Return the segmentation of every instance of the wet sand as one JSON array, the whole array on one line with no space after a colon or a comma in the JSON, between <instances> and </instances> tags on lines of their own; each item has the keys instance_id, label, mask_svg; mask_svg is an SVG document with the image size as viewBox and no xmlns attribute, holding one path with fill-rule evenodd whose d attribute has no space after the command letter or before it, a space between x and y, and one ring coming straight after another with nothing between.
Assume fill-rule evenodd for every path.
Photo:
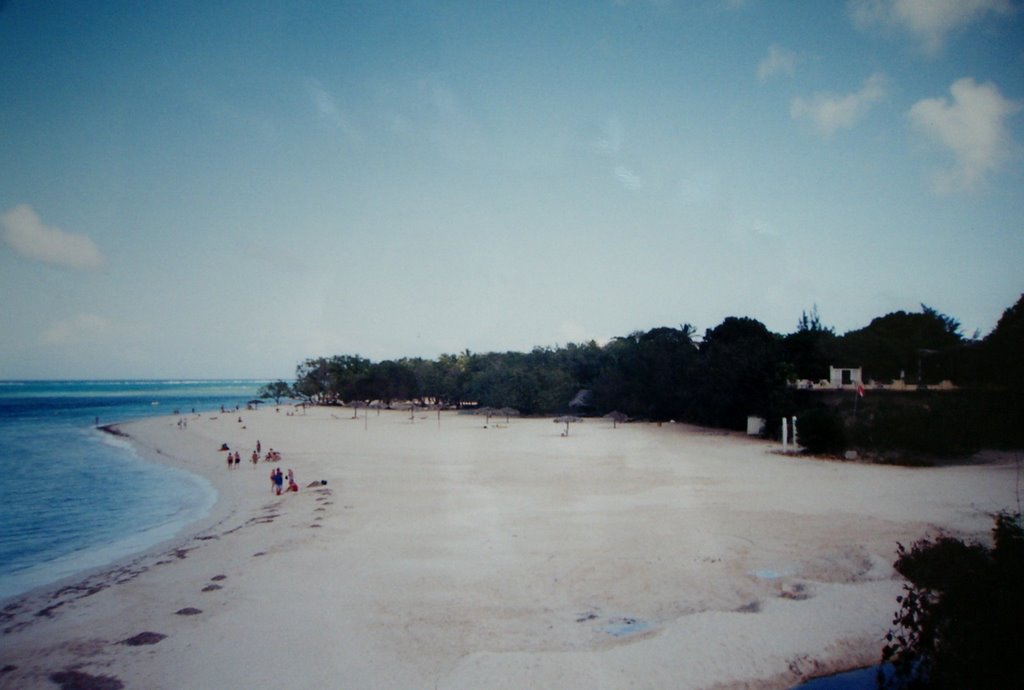
<instances>
[{"instance_id":1,"label":"wet sand","mask_svg":"<svg viewBox=\"0 0 1024 690\"><path fill-rule=\"evenodd\" d=\"M183 430L169 417L120 425L143 456L204 475L216 485L220 498L210 515L170 542L121 563L8 602L0 615L0 687L292 688L622 688L786 688L808 677L876 662L902 585L891 568L897 542L910 543L941 528L956 535L988 539L992 512L1015 506L1013 462L916 470L780 456L777 444L681 425L613 424L597 419L566 427L547 420L484 418L450 413L371 412L354 420L350 409L320 408L305 412L269 406L256 412L192 416ZM256 441L282 452L281 469L293 468L301 490L297 494L273 495L267 463L248 462ZM225 470L222 442L243 454L239 469Z\"/></svg>"}]
</instances>

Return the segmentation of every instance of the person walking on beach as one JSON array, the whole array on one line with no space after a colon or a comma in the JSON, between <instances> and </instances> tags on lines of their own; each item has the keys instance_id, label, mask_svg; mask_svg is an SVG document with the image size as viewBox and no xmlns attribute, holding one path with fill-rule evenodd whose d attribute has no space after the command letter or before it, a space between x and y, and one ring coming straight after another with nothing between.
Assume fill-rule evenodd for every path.
<instances>
[{"instance_id":1,"label":"person walking on beach","mask_svg":"<svg viewBox=\"0 0 1024 690\"><path fill-rule=\"evenodd\" d=\"M258 450L254 450L251 456L251 462L253 466L254 470L259 460L259 455Z\"/></svg>"},{"instance_id":2,"label":"person walking on beach","mask_svg":"<svg viewBox=\"0 0 1024 690\"><path fill-rule=\"evenodd\" d=\"M276 495L280 496L282 492L284 476L280 469L281 468L276 468L275 481L275 489Z\"/></svg>"},{"instance_id":3,"label":"person walking on beach","mask_svg":"<svg viewBox=\"0 0 1024 690\"><path fill-rule=\"evenodd\" d=\"M256 454L259 454L261 451L261 445L259 440L257 440L256 448L255 450Z\"/></svg>"},{"instance_id":4,"label":"person walking on beach","mask_svg":"<svg viewBox=\"0 0 1024 690\"><path fill-rule=\"evenodd\" d=\"M234 466L236 470L239 467L241 460L240 454L237 450L234 454Z\"/></svg>"}]
</instances>

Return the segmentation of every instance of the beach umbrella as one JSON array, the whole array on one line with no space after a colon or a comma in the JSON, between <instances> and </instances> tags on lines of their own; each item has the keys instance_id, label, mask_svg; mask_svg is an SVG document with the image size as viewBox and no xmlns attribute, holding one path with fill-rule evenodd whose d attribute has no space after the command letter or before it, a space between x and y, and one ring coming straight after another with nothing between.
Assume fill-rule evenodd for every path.
<instances>
[{"instance_id":1,"label":"beach umbrella","mask_svg":"<svg viewBox=\"0 0 1024 690\"><path fill-rule=\"evenodd\" d=\"M556 423L566 423L566 428L563 436L568 437L569 433L569 425L572 423L577 423L582 422L582 418L572 415L565 415L552 420Z\"/></svg>"},{"instance_id":2,"label":"beach umbrella","mask_svg":"<svg viewBox=\"0 0 1024 690\"><path fill-rule=\"evenodd\" d=\"M486 416L485 425L489 425L489 420L491 416L495 415L499 411L495 408L487 406L476 409L474 412L475 415Z\"/></svg>"},{"instance_id":3,"label":"beach umbrella","mask_svg":"<svg viewBox=\"0 0 1024 690\"><path fill-rule=\"evenodd\" d=\"M497 413L506 417L506 423L508 423L510 417L518 417L520 414L519 410L509 407L504 407L497 411Z\"/></svg>"},{"instance_id":4,"label":"beach umbrella","mask_svg":"<svg viewBox=\"0 0 1024 690\"><path fill-rule=\"evenodd\" d=\"M377 416L380 416L380 409L386 409L388 406L384 403L380 401L374 401L368 406L377 410Z\"/></svg>"},{"instance_id":5,"label":"beach umbrella","mask_svg":"<svg viewBox=\"0 0 1024 690\"><path fill-rule=\"evenodd\" d=\"M353 419L358 419L358 409L365 406L363 402L359 400L354 400L344 404L347 406L353 408Z\"/></svg>"},{"instance_id":6,"label":"beach umbrella","mask_svg":"<svg viewBox=\"0 0 1024 690\"><path fill-rule=\"evenodd\" d=\"M410 412L410 420L414 421L415 416L416 404L413 402L409 402L403 404L399 406L399 409L408 409Z\"/></svg>"},{"instance_id":7,"label":"beach umbrella","mask_svg":"<svg viewBox=\"0 0 1024 690\"><path fill-rule=\"evenodd\" d=\"M610 412L602 417L604 419L611 419L613 422L613 428L615 428L617 423L625 422L629 419L628 415L619 411L615 410L615 411Z\"/></svg>"}]
</instances>

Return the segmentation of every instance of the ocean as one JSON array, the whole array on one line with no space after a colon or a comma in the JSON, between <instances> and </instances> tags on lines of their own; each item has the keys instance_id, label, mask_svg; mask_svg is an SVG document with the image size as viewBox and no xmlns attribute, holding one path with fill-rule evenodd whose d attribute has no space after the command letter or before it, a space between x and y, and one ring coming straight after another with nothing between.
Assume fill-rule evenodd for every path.
<instances>
[{"instance_id":1,"label":"ocean","mask_svg":"<svg viewBox=\"0 0 1024 690\"><path fill-rule=\"evenodd\" d=\"M85 570L103 566L174 536L185 525L208 514L216 499L216 492L206 479L183 471L142 460L125 440L101 431L95 426L160 415L200 412L246 404L266 381L238 380L203 380L191 381L0 381L0 466L4 496L0 504L0 600Z\"/></svg>"}]
</instances>

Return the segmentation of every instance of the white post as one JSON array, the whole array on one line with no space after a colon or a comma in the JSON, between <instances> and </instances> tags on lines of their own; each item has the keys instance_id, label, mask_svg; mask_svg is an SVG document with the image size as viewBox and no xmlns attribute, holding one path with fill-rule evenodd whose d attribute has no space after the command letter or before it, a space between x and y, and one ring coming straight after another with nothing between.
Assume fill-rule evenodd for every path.
<instances>
[{"instance_id":1,"label":"white post","mask_svg":"<svg viewBox=\"0 0 1024 690\"><path fill-rule=\"evenodd\" d=\"M781 428L782 447L784 451L787 449L788 433L787 419L782 417Z\"/></svg>"},{"instance_id":2,"label":"white post","mask_svg":"<svg viewBox=\"0 0 1024 690\"><path fill-rule=\"evenodd\" d=\"M792 418L792 441L794 449L798 448L797 420L798 418L794 415Z\"/></svg>"}]
</instances>

